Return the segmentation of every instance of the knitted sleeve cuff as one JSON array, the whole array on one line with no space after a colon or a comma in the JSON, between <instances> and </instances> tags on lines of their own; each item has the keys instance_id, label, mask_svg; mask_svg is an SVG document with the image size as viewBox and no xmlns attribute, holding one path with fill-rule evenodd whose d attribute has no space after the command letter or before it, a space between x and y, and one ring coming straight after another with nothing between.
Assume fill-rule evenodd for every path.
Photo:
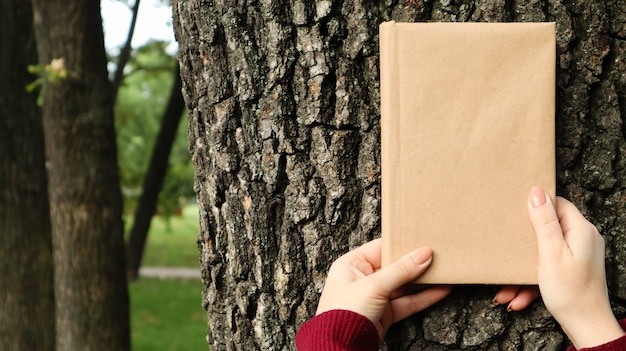
<instances>
[{"instance_id":1,"label":"knitted sleeve cuff","mask_svg":"<svg viewBox=\"0 0 626 351\"><path fill-rule=\"evenodd\" d=\"M579 349L578 351L618 351L626 350L626 335L605 344L599 345L594 347ZM619 320L619 322L622 329L626 330L626 319ZM567 351L577 351L574 347L575 346L570 346Z\"/></svg>"},{"instance_id":2,"label":"knitted sleeve cuff","mask_svg":"<svg viewBox=\"0 0 626 351\"><path fill-rule=\"evenodd\" d=\"M302 325L298 331L296 337L296 348L300 351L318 350L331 351L348 351L355 350L370 351L375 351L379 349L378 333L373 323L363 316L354 312L345 310L332 310L323 313L313 318Z\"/></svg>"}]
</instances>

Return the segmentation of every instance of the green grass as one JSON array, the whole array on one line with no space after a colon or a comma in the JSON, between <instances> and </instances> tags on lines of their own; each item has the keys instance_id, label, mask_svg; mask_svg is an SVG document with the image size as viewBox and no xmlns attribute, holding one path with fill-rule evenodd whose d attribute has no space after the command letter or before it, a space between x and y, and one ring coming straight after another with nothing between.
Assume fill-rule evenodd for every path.
<instances>
[{"instance_id":1,"label":"green grass","mask_svg":"<svg viewBox=\"0 0 626 351\"><path fill-rule=\"evenodd\" d=\"M129 290L131 301L131 335L133 351L167 351L208 350L206 339L207 330L206 313L201 306L202 282L198 279L174 279L140 278L137 282L129 283ZM198 232L198 212L196 204L184 208L181 216L173 216L168 219L157 215L153 218L143 259L142 266L185 267L200 268L196 239Z\"/></svg>"},{"instance_id":2,"label":"green grass","mask_svg":"<svg viewBox=\"0 0 626 351\"><path fill-rule=\"evenodd\" d=\"M152 220L144 254L142 261L142 266L147 267L187 267L200 268L199 255L197 247L196 240L199 231L198 210L197 205L190 205L183 208L182 215L169 217L158 216L154 216ZM132 218L126 220L127 228L130 228Z\"/></svg>"},{"instance_id":3,"label":"green grass","mask_svg":"<svg viewBox=\"0 0 626 351\"><path fill-rule=\"evenodd\" d=\"M131 300L131 334L133 351L153 351L166 350L170 351L209 350L205 338L207 330L206 314L201 305L201 284L199 280L144 278L129 285Z\"/></svg>"}]
</instances>

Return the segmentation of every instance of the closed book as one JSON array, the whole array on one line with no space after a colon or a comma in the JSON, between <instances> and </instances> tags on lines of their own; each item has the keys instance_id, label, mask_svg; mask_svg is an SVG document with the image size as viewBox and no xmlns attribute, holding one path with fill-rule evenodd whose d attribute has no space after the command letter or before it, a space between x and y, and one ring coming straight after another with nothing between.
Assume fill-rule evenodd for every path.
<instances>
[{"instance_id":1,"label":"closed book","mask_svg":"<svg viewBox=\"0 0 626 351\"><path fill-rule=\"evenodd\" d=\"M422 245L433 249L433 264L416 282L428 284L537 284L538 256L536 238L527 213L528 194L532 185L540 185L553 199L555 192L555 23L405 23L387 22L380 25L380 63L382 187L381 227L383 242L382 262L385 266Z\"/></svg>"}]
</instances>

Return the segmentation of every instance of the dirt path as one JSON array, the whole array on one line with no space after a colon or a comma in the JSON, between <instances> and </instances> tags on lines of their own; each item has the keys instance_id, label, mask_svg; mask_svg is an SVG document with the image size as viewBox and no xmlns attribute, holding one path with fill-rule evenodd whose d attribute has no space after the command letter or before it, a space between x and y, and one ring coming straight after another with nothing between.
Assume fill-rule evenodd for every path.
<instances>
[{"instance_id":1,"label":"dirt path","mask_svg":"<svg viewBox=\"0 0 626 351\"><path fill-rule=\"evenodd\" d=\"M140 277L165 278L178 278L199 279L201 278L200 269L198 268L174 267L142 267L139 271Z\"/></svg>"}]
</instances>

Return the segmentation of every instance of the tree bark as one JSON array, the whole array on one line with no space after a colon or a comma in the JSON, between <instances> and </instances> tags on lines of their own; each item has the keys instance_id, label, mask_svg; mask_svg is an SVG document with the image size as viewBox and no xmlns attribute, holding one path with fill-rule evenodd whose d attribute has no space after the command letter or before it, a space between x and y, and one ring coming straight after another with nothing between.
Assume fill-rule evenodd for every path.
<instances>
[{"instance_id":1,"label":"tree bark","mask_svg":"<svg viewBox=\"0 0 626 351\"><path fill-rule=\"evenodd\" d=\"M105 54L99 1L75 0L33 0L34 22L40 64L44 65L62 57L68 75L57 82L47 82L43 108L45 144L48 167L55 283L57 350L130 350L128 298L124 258L121 191L119 181L111 88L107 75L107 60Z\"/></svg>"},{"instance_id":2,"label":"tree bark","mask_svg":"<svg viewBox=\"0 0 626 351\"><path fill-rule=\"evenodd\" d=\"M25 86L36 78L28 73L28 65L37 63L37 55L32 24L33 13L31 3L19 0L0 1L0 76L0 165L0 264L0 350L55 350L55 323L51 233L44 151L43 123L40 110L36 103L36 95L26 93Z\"/></svg>"},{"instance_id":3,"label":"tree bark","mask_svg":"<svg viewBox=\"0 0 626 351\"><path fill-rule=\"evenodd\" d=\"M557 25L557 170L558 193L572 200L599 228L606 240L609 285L617 315L626 314L626 271L621 263L626 259L626 148L622 124L626 111L626 7L621 1L539 0L530 2L506 0L364 2L356 0L307 2L302 0L251 2L189 0L173 2L175 32L179 41L183 91L189 113L190 150L195 168L195 187L199 204L201 232L198 239L204 283L203 304L208 314L208 338L212 350L293 349L293 339L298 326L313 315L329 264L347 250L380 235L380 144L378 66L378 24L384 21L555 21ZM456 287L453 294L442 303L390 329L382 349L431 350L479 349L484 350L564 350L569 343L539 300L522 313L508 313L491 302L497 287L467 287Z\"/></svg>"},{"instance_id":4,"label":"tree bark","mask_svg":"<svg viewBox=\"0 0 626 351\"><path fill-rule=\"evenodd\" d=\"M135 215L127 247L127 276L129 280L134 281L138 279L138 273L141 263L150 226L151 220L156 210L160 191L168 169L169 158L184 109L184 103L181 91L182 82L180 76L180 70L177 63L174 73L174 83L171 89L167 106L162 118L160 129L152 154L149 167L144 180L142 192Z\"/></svg>"}]
</instances>

